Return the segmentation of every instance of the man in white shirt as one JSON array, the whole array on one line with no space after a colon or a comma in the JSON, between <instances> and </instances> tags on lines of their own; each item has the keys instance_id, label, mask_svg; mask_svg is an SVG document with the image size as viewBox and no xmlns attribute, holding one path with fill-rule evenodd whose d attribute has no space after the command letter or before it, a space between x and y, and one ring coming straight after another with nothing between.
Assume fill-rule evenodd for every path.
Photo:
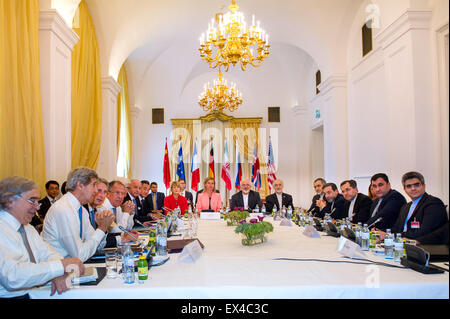
<instances>
[{"instance_id":1,"label":"man in white shirt","mask_svg":"<svg viewBox=\"0 0 450 319\"><path fill-rule=\"evenodd\" d=\"M84 273L84 266L79 258L68 258L64 259L42 240L35 228L29 224L39 206L39 191L37 186L33 181L20 177L14 177L5 178L0 183L0 298L12 298L25 299L29 298L28 289L52 281L51 296L57 291L59 295L69 289L66 272L71 268L77 267L80 275Z\"/></svg>"},{"instance_id":2,"label":"man in white shirt","mask_svg":"<svg viewBox=\"0 0 450 319\"><path fill-rule=\"evenodd\" d=\"M94 255L97 249L102 249L106 243L106 233L108 228L114 220L114 215L110 212L104 212L95 216L96 222L98 227L95 231L89 220L89 214L86 209L82 206L88 203L96 190L97 174L94 170L84 167L79 167L70 172L67 179L67 193L50 208L44 221L44 227L41 235L44 241L48 242L58 253L65 257L77 257L84 262Z\"/></svg>"},{"instance_id":3,"label":"man in white shirt","mask_svg":"<svg viewBox=\"0 0 450 319\"><path fill-rule=\"evenodd\" d=\"M108 188L108 192L107 197L104 202L102 206L97 209L100 212L107 210L112 211L115 217L115 221L116 225L110 229L110 232L115 233L120 233L122 232L118 226L121 226L129 231L134 226L134 222L133 218L134 212L134 207L133 203L129 202L122 205L122 203L127 193L125 186L122 182L116 180L109 183Z\"/></svg>"}]
</instances>

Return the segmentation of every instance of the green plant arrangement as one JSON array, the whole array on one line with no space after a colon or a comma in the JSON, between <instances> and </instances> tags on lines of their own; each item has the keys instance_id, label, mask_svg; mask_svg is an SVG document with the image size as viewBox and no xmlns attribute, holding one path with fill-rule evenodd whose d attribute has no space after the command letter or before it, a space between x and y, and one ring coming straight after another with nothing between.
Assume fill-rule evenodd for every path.
<instances>
[{"instance_id":1,"label":"green plant arrangement","mask_svg":"<svg viewBox=\"0 0 450 319\"><path fill-rule=\"evenodd\" d=\"M244 220L249 217L249 212L247 211L241 210L234 210L224 215L224 220L228 221L227 222L227 226L237 226L241 220Z\"/></svg>"},{"instance_id":2,"label":"green plant arrangement","mask_svg":"<svg viewBox=\"0 0 450 319\"><path fill-rule=\"evenodd\" d=\"M261 217L257 219L251 219L249 223L244 220L242 220L235 230L235 233L239 233L243 235L242 244L248 246L262 243L267 241L265 234L273 231L273 226L271 223L263 221Z\"/></svg>"}]
</instances>

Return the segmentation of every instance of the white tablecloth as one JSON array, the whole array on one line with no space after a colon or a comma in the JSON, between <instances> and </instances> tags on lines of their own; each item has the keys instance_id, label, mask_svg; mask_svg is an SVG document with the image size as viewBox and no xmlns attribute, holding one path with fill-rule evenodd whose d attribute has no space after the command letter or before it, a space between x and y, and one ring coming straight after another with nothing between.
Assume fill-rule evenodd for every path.
<instances>
[{"instance_id":1,"label":"white tablecloth","mask_svg":"<svg viewBox=\"0 0 450 319\"><path fill-rule=\"evenodd\" d=\"M321 233L321 238L308 238L302 234L304 229L295 225L291 227L279 226L280 222L269 219L274 224L274 232L269 234L267 242L256 246L243 246L239 235L234 233L234 227L228 227L224 220L200 220L197 238L205 245L203 257L195 263L182 263L178 261L179 254L170 254L170 260L162 266L150 268L149 279L143 284L124 285L121 279L103 279L99 285L74 288L63 294L51 298L163 298L200 299L214 298L223 299L236 298L249 299L284 298L397 298L401 299L418 298L449 299L449 274L425 275L409 269L400 269L382 266L356 264L350 263L358 261L342 257L337 251L338 238L325 236ZM49 298L50 287L32 289L31 298ZM328 261L348 261L349 263L334 263L315 261L286 261L272 260L279 257L306 259L318 259ZM369 253L368 259L400 265Z\"/></svg>"}]
</instances>

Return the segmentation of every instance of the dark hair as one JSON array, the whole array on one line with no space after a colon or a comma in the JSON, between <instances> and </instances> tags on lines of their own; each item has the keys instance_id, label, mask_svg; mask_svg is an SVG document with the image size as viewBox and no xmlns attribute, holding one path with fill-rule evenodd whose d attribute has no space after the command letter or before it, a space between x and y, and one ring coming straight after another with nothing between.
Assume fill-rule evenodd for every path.
<instances>
[{"instance_id":1,"label":"dark hair","mask_svg":"<svg viewBox=\"0 0 450 319\"><path fill-rule=\"evenodd\" d=\"M126 188L126 187L122 182L117 180L115 180L111 181L108 185L108 192L112 192L111 191L115 184L118 184Z\"/></svg>"},{"instance_id":2,"label":"dark hair","mask_svg":"<svg viewBox=\"0 0 450 319\"><path fill-rule=\"evenodd\" d=\"M59 189L59 185L60 186L58 182L53 180L49 180L45 185L45 188L48 189L50 188L48 187L52 184L54 184L58 186Z\"/></svg>"},{"instance_id":3,"label":"dark hair","mask_svg":"<svg viewBox=\"0 0 450 319\"><path fill-rule=\"evenodd\" d=\"M331 187L333 191L337 191L337 187L335 183L327 183L321 188L324 189L327 187Z\"/></svg>"},{"instance_id":4,"label":"dark hair","mask_svg":"<svg viewBox=\"0 0 450 319\"><path fill-rule=\"evenodd\" d=\"M389 182L388 176L384 173L378 173L372 176L370 181L372 182L380 178L382 178L386 183L390 183Z\"/></svg>"},{"instance_id":5,"label":"dark hair","mask_svg":"<svg viewBox=\"0 0 450 319\"><path fill-rule=\"evenodd\" d=\"M150 182L147 180L143 180L142 179L141 184L145 184L150 185Z\"/></svg>"},{"instance_id":6,"label":"dark hair","mask_svg":"<svg viewBox=\"0 0 450 319\"><path fill-rule=\"evenodd\" d=\"M66 189L67 181L64 181L61 187L61 189L60 189L63 195L66 194L67 190Z\"/></svg>"},{"instance_id":7,"label":"dark hair","mask_svg":"<svg viewBox=\"0 0 450 319\"><path fill-rule=\"evenodd\" d=\"M157 183L156 182L152 182L150 185L150 186L155 185L157 186Z\"/></svg>"},{"instance_id":8,"label":"dark hair","mask_svg":"<svg viewBox=\"0 0 450 319\"><path fill-rule=\"evenodd\" d=\"M346 180L344 181L340 184L341 188L344 184L349 183L350 187L354 189L357 187L357 182L354 180Z\"/></svg>"},{"instance_id":9,"label":"dark hair","mask_svg":"<svg viewBox=\"0 0 450 319\"><path fill-rule=\"evenodd\" d=\"M416 178L423 184L425 184L425 182L424 178L422 174L418 172L412 171L413 172L408 172L403 175L402 178L402 185L405 186L405 182L410 179Z\"/></svg>"},{"instance_id":10,"label":"dark hair","mask_svg":"<svg viewBox=\"0 0 450 319\"><path fill-rule=\"evenodd\" d=\"M318 182L316 181L321 181L322 185L325 185L326 183L325 179L321 178L316 178L313 183Z\"/></svg>"}]
</instances>

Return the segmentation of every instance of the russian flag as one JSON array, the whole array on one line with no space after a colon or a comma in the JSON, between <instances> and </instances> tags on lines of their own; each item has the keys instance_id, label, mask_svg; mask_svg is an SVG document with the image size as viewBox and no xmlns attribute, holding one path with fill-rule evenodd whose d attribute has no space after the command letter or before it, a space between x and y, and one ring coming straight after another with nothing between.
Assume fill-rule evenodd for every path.
<instances>
[{"instance_id":1,"label":"russian flag","mask_svg":"<svg viewBox=\"0 0 450 319\"><path fill-rule=\"evenodd\" d=\"M240 154L237 141L236 142L236 162L235 160L236 166L236 173L235 188L238 190L240 190L240 184L242 176L242 171Z\"/></svg>"}]
</instances>

